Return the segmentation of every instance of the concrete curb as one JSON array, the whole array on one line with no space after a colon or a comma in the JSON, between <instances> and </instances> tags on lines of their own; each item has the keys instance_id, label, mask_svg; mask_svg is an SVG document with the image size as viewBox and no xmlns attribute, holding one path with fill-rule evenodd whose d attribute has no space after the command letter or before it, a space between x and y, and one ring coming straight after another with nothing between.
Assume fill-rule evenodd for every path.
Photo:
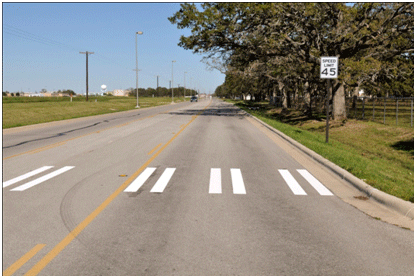
<instances>
[{"instance_id":1,"label":"concrete curb","mask_svg":"<svg viewBox=\"0 0 416 278\"><path fill-rule=\"evenodd\" d=\"M369 197L399 213L400 214L413 220L414 218L414 204L383 192L367 184L362 180L356 177L347 171L318 154L276 129L265 123L256 117L246 112L248 115L291 144L318 162L332 171L343 179L350 183L359 190L365 193Z\"/></svg>"}]
</instances>

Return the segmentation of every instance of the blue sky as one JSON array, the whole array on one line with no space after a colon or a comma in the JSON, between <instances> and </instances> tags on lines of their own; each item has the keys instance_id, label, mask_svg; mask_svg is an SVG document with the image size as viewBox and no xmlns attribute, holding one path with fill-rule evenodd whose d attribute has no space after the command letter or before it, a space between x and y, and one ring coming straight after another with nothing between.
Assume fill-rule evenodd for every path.
<instances>
[{"instance_id":1,"label":"blue sky","mask_svg":"<svg viewBox=\"0 0 416 278\"><path fill-rule=\"evenodd\" d=\"M138 52L139 88L156 87L156 75L159 75L159 86L168 87L172 71L172 60L177 60L173 67L175 86L184 85L184 75L186 79L186 87L192 86L201 92L214 93L216 87L223 83L225 75L216 70L209 70L201 60L203 56L195 54L178 46L180 35L190 35L190 30L180 30L166 19L180 9L180 3L3 3L3 53L3 91L39 91L44 88L49 91L61 89L71 89L78 93L85 93L85 79L86 57L78 52L94 52L89 58L89 92L99 92L102 84L107 85L109 91L116 89L124 89L136 86L136 76L133 70L136 66L135 31L142 31L143 35L138 35Z\"/></svg>"}]
</instances>

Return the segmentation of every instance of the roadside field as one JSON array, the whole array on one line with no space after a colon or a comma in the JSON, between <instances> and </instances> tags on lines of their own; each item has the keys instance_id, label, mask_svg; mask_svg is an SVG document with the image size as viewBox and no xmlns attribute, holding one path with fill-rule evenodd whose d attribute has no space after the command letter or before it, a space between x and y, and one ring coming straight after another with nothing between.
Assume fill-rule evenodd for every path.
<instances>
[{"instance_id":1,"label":"roadside field","mask_svg":"<svg viewBox=\"0 0 416 278\"><path fill-rule=\"evenodd\" d=\"M3 123L3 129L14 127L61 120L96 115L123 111L135 109L136 101L136 97L130 97L90 96L87 103L84 97L74 97L71 103L69 97L61 97L57 98L53 97L3 97L2 101L3 113L2 111ZM141 108L162 105L171 103L172 99L169 97L139 97L139 104ZM182 98L174 98L175 103L185 100Z\"/></svg>"},{"instance_id":2,"label":"roadside field","mask_svg":"<svg viewBox=\"0 0 416 278\"><path fill-rule=\"evenodd\" d=\"M385 125L381 123L351 119L341 122L331 121L329 135L329 144L325 143L325 120L321 118L310 118L295 110L284 110L271 106L266 102L259 103L238 101L229 101L277 129L356 176L375 188L405 200L414 202L414 128L406 126ZM250 109L254 107L258 110Z\"/></svg>"}]
</instances>

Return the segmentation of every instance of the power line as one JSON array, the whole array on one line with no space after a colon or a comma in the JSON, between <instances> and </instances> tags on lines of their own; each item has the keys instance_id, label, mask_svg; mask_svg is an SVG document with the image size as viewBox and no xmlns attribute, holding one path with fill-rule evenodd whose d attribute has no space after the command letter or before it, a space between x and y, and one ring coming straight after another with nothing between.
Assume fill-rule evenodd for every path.
<instances>
[{"instance_id":1,"label":"power line","mask_svg":"<svg viewBox=\"0 0 416 278\"><path fill-rule=\"evenodd\" d=\"M78 50L72 46L67 45L57 41L47 38L31 33L15 27L11 26L7 24L3 24L3 25L8 32L6 33L30 40L34 40L41 43L46 43L50 45L62 46L73 50ZM10 32L14 32L15 33L10 33Z\"/></svg>"},{"instance_id":2,"label":"power line","mask_svg":"<svg viewBox=\"0 0 416 278\"><path fill-rule=\"evenodd\" d=\"M7 24L3 24L3 28L4 28L3 32L7 34L11 35L27 40L39 43L50 46L63 47L67 48L72 50L79 51L79 49L69 45L44 37L31 33L13 26ZM95 53L97 59L105 62L114 64L127 70L130 71L129 68L117 62L113 59L105 56L101 54ZM150 73L142 72L141 76L144 75L150 77L154 77L155 74L151 72ZM171 80L168 78L164 78L163 76L159 76L161 81L169 82ZM91 54L93 53L88 53Z\"/></svg>"},{"instance_id":3,"label":"power line","mask_svg":"<svg viewBox=\"0 0 416 278\"><path fill-rule=\"evenodd\" d=\"M4 32L11 35L35 42L36 42L51 46L62 46L72 50L79 51L79 49L69 45L50 39L31 33L15 27L7 24L3 24L4 28L6 29ZM117 65L124 68L124 69L129 70L126 66L124 66L117 62L112 59L100 54L96 54L98 59L99 60L109 62Z\"/></svg>"}]
</instances>

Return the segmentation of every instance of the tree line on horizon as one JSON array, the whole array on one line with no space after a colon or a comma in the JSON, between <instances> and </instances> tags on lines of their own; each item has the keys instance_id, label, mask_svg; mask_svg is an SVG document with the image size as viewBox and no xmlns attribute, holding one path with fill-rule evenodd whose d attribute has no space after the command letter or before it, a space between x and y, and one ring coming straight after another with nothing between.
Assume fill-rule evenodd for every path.
<instances>
[{"instance_id":1,"label":"tree line on horizon","mask_svg":"<svg viewBox=\"0 0 416 278\"><path fill-rule=\"evenodd\" d=\"M159 87L156 89L148 87L147 89L143 88L138 88L138 92L140 96L149 97L168 97L172 96L172 89L164 87ZM180 97L184 96L184 89L186 89L186 96L193 96L198 94L197 90L180 87L178 88L173 88L173 93L174 97ZM77 94L73 90L67 89L55 91L51 94L57 94L61 93L65 95L71 95L76 96ZM3 91L2 95L5 96L9 95L18 97L24 95L24 92L14 92L10 93L9 91ZM131 88L124 90L127 91L129 96L136 96L136 88L129 87ZM111 91L104 94L109 96L113 95ZM40 93L47 93L46 89L42 89Z\"/></svg>"},{"instance_id":2,"label":"tree line on horizon","mask_svg":"<svg viewBox=\"0 0 416 278\"><path fill-rule=\"evenodd\" d=\"M344 3L249 3L225 2L223 3L203 3L198 6L192 3L181 4L181 9L168 19L180 29L191 29L191 36L181 36L179 46L199 54L205 54L205 60L211 67L219 70L226 75L225 82L214 91L217 96L233 97L250 94L255 100L269 99L278 101L284 107L290 107L291 99L301 95L307 107L313 99L325 100L327 95L326 80L320 78L320 57L335 56L339 58L338 78L333 80L331 86L332 91L329 95L333 119L342 119L346 117L345 95L364 88L366 94L382 96L394 95L399 96L413 96L414 70L414 3L355 3L351 5Z\"/></svg>"},{"instance_id":3,"label":"tree line on horizon","mask_svg":"<svg viewBox=\"0 0 416 278\"><path fill-rule=\"evenodd\" d=\"M162 87L158 87L157 89L148 87L150 88L144 89L146 88L139 88L137 89L139 96L150 97L154 96L155 97L171 97L172 95L172 89L170 88ZM185 88L186 90L186 96L193 96L199 93L196 90L182 87L176 87L174 88L173 89L173 96L176 97L182 97L184 96ZM136 96L136 88L131 87L125 90L126 91L130 92L127 94L130 96Z\"/></svg>"}]
</instances>

